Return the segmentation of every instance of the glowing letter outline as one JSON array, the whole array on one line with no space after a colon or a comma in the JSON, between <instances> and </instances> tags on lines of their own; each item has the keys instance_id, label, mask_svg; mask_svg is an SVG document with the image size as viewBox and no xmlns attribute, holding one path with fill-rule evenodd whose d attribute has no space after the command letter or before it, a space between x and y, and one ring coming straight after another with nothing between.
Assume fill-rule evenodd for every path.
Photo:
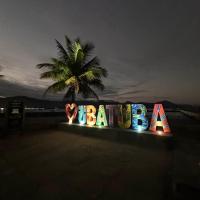
<instances>
[{"instance_id":1,"label":"glowing letter outline","mask_svg":"<svg viewBox=\"0 0 200 200\"><path fill-rule=\"evenodd\" d=\"M107 127L108 126L106 114L105 110L104 105L99 105L98 113L97 116L96 125L100 127L102 126Z\"/></svg>"},{"instance_id":2,"label":"glowing letter outline","mask_svg":"<svg viewBox=\"0 0 200 200\"><path fill-rule=\"evenodd\" d=\"M116 106L116 105L106 105L106 108L108 112L108 116L109 120L108 118L109 124L110 127L114 127L115 110Z\"/></svg>"},{"instance_id":3,"label":"glowing letter outline","mask_svg":"<svg viewBox=\"0 0 200 200\"><path fill-rule=\"evenodd\" d=\"M148 120L146 116L147 112L146 106L142 104L132 104L132 129L139 131L143 131L147 129L148 127ZM140 126L138 123L140 119L142 122L142 123ZM141 114L138 114L138 110L142 111L141 112Z\"/></svg>"},{"instance_id":4,"label":"glowing letter outline","mask_svg":"<svg viewBox=\"0 0 200 200\"><path fill-rule=\"evenodd\" d=\"M70 104L66 104L65 108L66 112L66 116L68 120L68 123L71 124L72 124L73 120L76 118L78 110L78 106L74 103ZM74 110L73 114L69 113L73 110Z\"/></svg>"},{"instance_id":5,"label":"glowing letter outline","mask_svg":"<svg viewBox=\"0 0 200 200\"><path fill-rule=\"evenodd\" d=\"M86 108L87 112L86 117L87 115L87 125L92 126L94 126L96 123L96 114L95 116L96 112L96 108L92 105L87 105Z\"/></svg>"},{"instance_id":6,"label":"glowing letter outline","mask_svg":"<svg viewBox=\"0 0 200 200\"><path fill-rule=\"evenodd\" d=\"M162 104L155 104L154 107L151 120L150 128L149 130L155 133L157 132L156 128L158 127L162 127L163 128L163 132L166 133L170 133L171 131L166 117L164 109ZM161 121L158 121L158 116L160 116Z\"/></svg>"},{"instance_id":7,"label":"glowing letter outline","mask_svg":"<svg viewBox=\"0 0 200 200\"><path fill-rule=\"evenodd\" d=\"M80 125L82 125L86 124L86 107L87 106L82 105L78 106L79 108L78 117L78 121Z\"/></svg>"},{"instance_id":8,"label":"glowing letter outline","mask_svg":"<svg viewBox=\"0 0 200 200\"><path fill-rule=\"evenodd\" d=\"M130 128L131 124L131 104L125 104L123 105L119 105L117 111L118 109L118 124L120 128L124 128L126 129Z\"/></svg>"}]
</instances>

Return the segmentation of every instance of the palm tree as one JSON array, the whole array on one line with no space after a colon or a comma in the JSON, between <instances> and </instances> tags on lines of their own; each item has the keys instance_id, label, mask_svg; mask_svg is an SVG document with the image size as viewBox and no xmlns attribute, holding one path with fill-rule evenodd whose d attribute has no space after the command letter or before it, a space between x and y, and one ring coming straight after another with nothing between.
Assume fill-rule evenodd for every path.
<instances>
[{"instance_id":1,"label":"palm tree","mask_svg":"<svg viewBox=\"0 0 200 200\"><path fill-rule=\"evenodd\" d=\"M107 70L100 66L99 60L96 56L89 60L89 58L94 47L91 43L82 43L79 38L73 41L72 41L65 35L66 48L58 41L56 40L57 47L58 51L58 58L52 58L50 63L42 63L37 65L38 69L46 68L50 70L41 73L40 79L48 78L53 79L55 82L47 88L44 94L45 96L47 92L51 92L55 93L67 89L66 94L65 92L64 98L71 98L72 101L75 101L77 95L80 94L85 98L92 97L96 97L98 100L98 96L94 90L95 88L97 89L104 90L104 86L102 82L102 77L107 77Z\"/></svg>"}]
</instances>

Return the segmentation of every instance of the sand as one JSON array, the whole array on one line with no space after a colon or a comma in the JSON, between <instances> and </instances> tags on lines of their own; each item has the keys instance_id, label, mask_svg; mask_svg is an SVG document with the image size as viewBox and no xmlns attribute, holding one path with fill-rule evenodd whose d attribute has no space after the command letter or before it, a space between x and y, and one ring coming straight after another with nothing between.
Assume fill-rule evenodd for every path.
<instances>
[{"instance_id":1,"label":"sand","mask_svg":"<svg viewBox=\"0 0 200 200\"><path fill-rule=\"evenodd\" d=\"M69 133L69 132L57 130L45 130L41 131L37 131L20 135L13 135L1 140L0 141L0 200L17 199L49 199L117 199L166 199L170 195L172 152L165 150L159 151L151 149L140 148L133 145L121 144L110 141L102 140Z\"/></svg>"}]
</instances>

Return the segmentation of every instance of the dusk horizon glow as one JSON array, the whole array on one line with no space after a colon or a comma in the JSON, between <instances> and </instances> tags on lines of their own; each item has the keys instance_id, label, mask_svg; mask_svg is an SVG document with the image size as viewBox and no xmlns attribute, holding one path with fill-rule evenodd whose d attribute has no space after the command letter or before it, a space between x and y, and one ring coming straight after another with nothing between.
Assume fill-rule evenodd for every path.
<instances>
[{"instance_id":1,"label":"dusk horizon glow","mask_svg":"<svg viewBox=\"0 0 200 200\"><path fill-rule=\"evenodd\" d=\"M95 46L94 56L98 56L102 66L108 70L109 77L104 79L105 87L105 91L101 92L97 92L101 100L111 100L123 102L129 101L136 102L158 102L164 100L168 100L175 103L200 105L200 86L199 82L200 66L200 19L199 10L200 2L196 1L140 1L122 0L110 1L100 1L90 0L82 1L78 0L72 1L71 0L65 1L61 0L55 1L48 0L38 1L28 1L23 0L15 1L8 0L6 1L1 1L0 14L0 25L1 29L0 40L0 65L1 69L0 73L5 76L0 82L0 96L28 96L42 99L45 90L53 81L41 80L40 77L41 70L37 69L36 64L44 62L48 62L51 57L56 57L57 53L55 38L64 45L64 35L68 35L72 39L79 37L86 42L92 42ZM47 95L46 99L62 100L63 93Z\"/></svg>"}]
</instances>

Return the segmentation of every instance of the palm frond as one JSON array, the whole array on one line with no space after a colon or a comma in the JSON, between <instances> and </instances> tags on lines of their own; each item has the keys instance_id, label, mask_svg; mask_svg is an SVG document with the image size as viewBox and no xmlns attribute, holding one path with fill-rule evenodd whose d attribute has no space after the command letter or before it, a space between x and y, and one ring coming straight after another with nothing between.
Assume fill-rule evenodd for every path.
<instances>
[{"instance_id":1,"label":"palm frond","mask_svg":"<svg viewBox=\"0 0 200 200\"><path fill-rule=\"evenodd\" d=\"M74 58L75 63L77 59L77 56L80 50L82 50L82 48L80 44L81 43L74 42L72 45L72 51L71 56L75 57Z\"/></svg>"},{"instance_id":2,"label":"palm frond","mask_svg":"<svg viewBox=\"0 0 200 200\"><path fill-rule=\"evenodd\" d=\"M54 80L64 80L65 79L65 75L62 70L58 71L52 70L53 71L48 71L41 73L40 79L41 78L42 79L46 79L50 78Z\"/></svg>"},{"instance_id":3,"label":"palm frond","mask_svg":"<svg viewBox=\"0 0 200 200\"><path fill-rule=\"evenodd\" d=\"M46 91L44 92L44 96L49 92L53 92L54 93L64 90L66 86L65 81L61 80L63 81L59 81L55 83L48 87Z\"/></svg>"},{"instance_id":4,"label":"palm frond","mask_svg":"<svg viewBox=\"0 0 200 200\"><path fill-rule=\"evenodd\" d=\"M82 64L83 62L84 64L84 54L82 50L83 49L79 49L78 53L77 54L75 59L77 59L75 61L77 65L78 63L81 68Z\"/></svg>"},{"instance_id":5,"label":"palm frond","mask_svg":"<svg viewBox=\"0 0 200 200\"><path fill-rule=\"evenodd\" d=\"M100 62L98 58L99 57L94 57L94 58L87 62L82 68L85 70L86 70L90 67L92 67L99 66Z\"/></svg>"},{"instance_id":6,"label":"palm frond","mask_svg":"<svg viewBox=\"0 0 200 200\"><path fill-rule=\"evenodd\" d=\"M70 77L72 73L69 67L66 65L61 61L55 58L52 58L52 62L55 62L52 64L48 63L38 64L37 66L40 68L45 67L50 68L50 71L43 72L40 77L42 79L47 78L51 78L55 80L63 79L66 78L66 79Z\"/></svg>"},{"instance_id":7,"label":"palm frond","mask_svg":"<svg viewBox=\"0 0 200 200\"><path fill-rule=\"evenodd\" d=\"M88 83L88 84L102 91L103 91L105 87L102 82L103 81L99 79L95 79L91 81Z\"/></svg>"},{"instance_id":8,"label":"palm frond","mask_svg":"<svg viewBox=\"0 0 200 200\"><path fill-rule=\"evenodd\" d=\"M82 46L82 44L80 38L79 37L74 40L74 41Z\"/></svg>"},{"instance_id":9,"label":"palm frond","mask_svg":"<svg viewBox=\"0 0 200 200\"><path fill-rule=\"evenodd\" d=\"M107 77L107 70L105 68L101 67L100 67L94 66L96 67L92 67L87 70L90 70L94 72L92 73L94 73L96 77L103 77L101 76L106 77Z\"/></svg>"},{"instance_id":10,"label":"palm frond","mask_svg":"<svg viewBox=\"0 0 200 200\"><path fill-rule=\"evenodd\" d=\"M96 77L92 70L88 70L90 71L87 71L80 75L79 77L82 81L83 78L83 80L87 80L91 81L95 79L96 79Z\"/></svg>"},{"instance_id":11,"label":"palm frond","mask_svg":"<svg viewBox=\"0 0 200 200\"><path fill-rule=\"evenodd\" d=\"M94 45L91 43L86 43L85 46L84 44L82 48L85 55L90 56L92 51L94 50Z\"/></svg>"},{"instance_id":12,"label":"palm frond","mask_svg":"<svg viewBox=\"0 0 200 200\"><path fill-rule=\"evenodd\" d=\"M65 61L67 60L69 56L68 55L67 51L65 49L59 41L55 39L56 42L59 55L60 58Z\"/></svg>"},{"instance_id":13,"label":"palm frond","mask_svg":"<svg viewBox=\"0 0 200 200\"><path fill-rule=\"evenodd\" d=\"M70 53L72 52L72 42L66 34L65 37L66 47L68 51L68 53Z\"/></svg>"},{"instance_id":14,"label":"palm frond","mask_svg":"<svg viewBox=\"0 0 200 200\"><path fill-rule=\"evenodd\" d=\"M59 59L55 58L51 58L51 59L53 63L54 69L61 69L68 68L70 70L68 66L67 67L66 63Z\"/></svg>"},{"instance_id":15,"label":"palm frond","mask_svg":"<svg viewBox=\"0 0 200 200\"><path fill-rule=\"evenodd\" d=\"M57 65L57 66L64 65L65 65L61 60L53 57L51 59L52 63L53 61L54 66Z\"/></svg>"},{"instance_id":16,"label":"palm frond","mask_svg":"<svg viewBox=\"0 0 200 200\"><path fill-rule=\"evenodd\" d=\"M50 63L42 63L35 66L40 69L43 68L53 68L54 66L54 64Z\"/></svg>"},{"instance_id":17,"label":"palm frond","mask_svg":"<svg viewBox=\"0 0 200 200\"><path fill-rule=\"evenodd\" d=\"M99 98L95 91L86 84L82 85L81 86L81 90L80 91L83 97L84 98L95 97L98 101L99 99Z\"/></svg>"},{"instance_id":18,"label":"palm frond","mask_svg":"<svg viewBox=\"0 0 200 200\"><path fill-rule=\"evenodd\" d=\"M77 80L75 76L70 77L69 79L65 80L66 85L74 85L75 83L76 81L77 83Z\"/></svg>"}]
</instances>

